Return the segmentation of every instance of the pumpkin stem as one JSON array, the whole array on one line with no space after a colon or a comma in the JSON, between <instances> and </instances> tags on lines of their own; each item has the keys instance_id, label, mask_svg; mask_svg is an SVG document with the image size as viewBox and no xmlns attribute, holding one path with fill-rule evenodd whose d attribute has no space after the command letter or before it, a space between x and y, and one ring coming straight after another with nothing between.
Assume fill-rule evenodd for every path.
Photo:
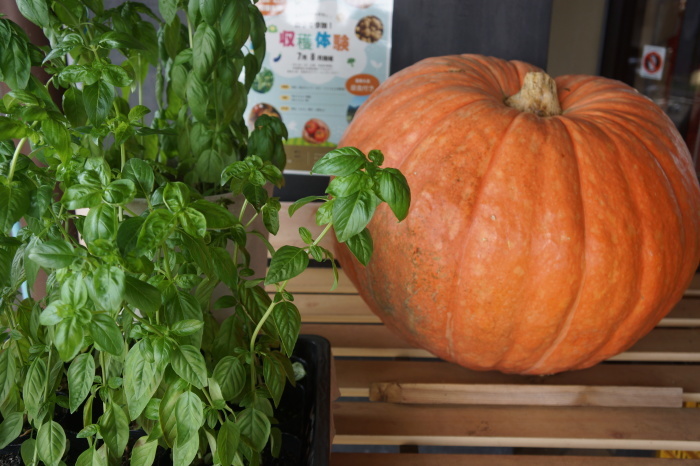
<instances>
[{"instance_id":1,"label":"pumpkin stem","mask_svg":"<svg viewBox=\"0 0 700 466\"><path fill-rule=\"evenodd\" d=\"M524 77L523 84L519 92L505 99L505 104L520 111L533 113L539 116L543 117L559 115L562 113L557 94L556 83L550 76L543 72L528 72Z\"/></svg>"}]
</instances>

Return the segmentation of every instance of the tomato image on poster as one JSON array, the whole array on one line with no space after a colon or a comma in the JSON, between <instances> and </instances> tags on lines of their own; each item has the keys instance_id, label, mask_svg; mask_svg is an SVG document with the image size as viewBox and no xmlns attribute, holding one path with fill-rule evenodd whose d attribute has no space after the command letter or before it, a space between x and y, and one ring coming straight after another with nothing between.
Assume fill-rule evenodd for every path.
<instances>
[{"instance_id":1,"label":"tomato image on poster","mask_svg":"<svg viewBox=\"0 0 700 466\"><path fill-rule=\"evenodd\" d=\"M308 171L315 161L335 146L357 109L389 74L393 0L261 0L256 4L265 17L267 28L267 49L262 69L253 84L246 112L248 125L252 128L257 117L266 114L281 118L287 126L289 137L285 144L288 171Z\"/></svg>"}]
</instances>

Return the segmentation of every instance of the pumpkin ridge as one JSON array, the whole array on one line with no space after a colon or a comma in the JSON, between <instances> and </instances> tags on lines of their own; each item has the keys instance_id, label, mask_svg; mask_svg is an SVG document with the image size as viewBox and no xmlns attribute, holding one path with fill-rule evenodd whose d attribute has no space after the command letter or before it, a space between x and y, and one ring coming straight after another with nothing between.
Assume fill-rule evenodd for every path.
<instances>
[{"instance_id":1,"label":"pumpkin ridge","mask_svg":"<svg viewBox=\"0 0 700 466\"><path fill-rule=\"evenodd\" d=\"M645 157L649 159L658 170L658 176L662 177L665 182L666 188L665 192L668 193L670 199L675 207L676 224L679 234L678 239L681 244L678 250L682 253L687 249L686 226L684 220L684 210L680 204L678 191L680 188L671 178L668 171L664 167L658 156L655 156L656 152L651 149L648 143L643 137L637 136L636 140L644 150ZM664 290L663 297L658 298L660 302L677 301L683 293L684 288L679 285L681 279L685 272L681 267L675 267L675 276L668 282L676 285L675 290L673 285ZM635 123L635 127L642 130L636 133L650 133L649 128L639 123L638 119L632 119L626 118L626 124ZM669 305L664 306L658 305L658 310L653 319L659 321L670 309ZM673 158L669 162L679 171L681 169ZM622 127L619 131L623 131Z\"/></svg>"},{"instance_id":2,"label":"pumpkin ridge","mask_svg":"<svg viewBox=\"0 0 700 466\"><path fill-rule=\"evenodd\" d=\"M623 128L619 127L619 122L612 118L605 118L605 122L590 119L580 121L576 118L569 118L563 124L588 124L597 131L597 137L615 147L615 151L621 155L614 159L618 167L617 172L624 183L624 187L619 191L625 194L618 197L627 199L627 207L631 212L626 221L634 221L635 230L638 234L638 246L634 250L636 257L629 260L637 264L635 268L643 273L648 269L644 263L644 251L649 242L647 229L640 226L639 221L641 214L640 201L633 188L633 184L630 179L631 171L626 169L624 165L629 162L629 156L625 155L625 140L621 139L620 135L627 136ZM596 345L591 347L588 357L580 359L576 362L572 363L572 367L586 368L628 348L635 342L630 339L629 333L635 334L640 330L635 318L636 311L640 311L642 296L641 289L644 278L641 272L627 289L628 297L619 305L620 309L628 310L623 315L618 312L611 316L613 320L609 328L610 332ZM613 350L607 349L612 345ZM623 332L629 334L624 337Z\"/></svg>"},{"instance_id":3,"label":"pumpkin ridge","mask_svg":"<svg viewBox=\"0 0 700 466\"><path fill-rule=\"evenodd\" d=\"M579 204L582 214L582 223L583 233L581 236L583 243L583 249L580 280L576 295L570 307L566 312L566 317L563 324L560 328L556 338L551 344L548 349L544 351L539 359L527 369L521 372L524 374L529 373L538 373L539 369L556 351L567 336L579 307L580 302L587 279L588 274L587 261L589 250L586 232L587 228L587 215L583 198L584 194L582 183L579 151L571 134L571 129L566 125L567 118L560 118L553 121L558 121L564 129L570 143L572 154L576 161L577 172L579 200Z\"/></svg>"},{"instance_id":4,"label":"pumpkin ridge","mask_svg":"<svg viewBox=\"0 0 700 466\"><path fill-rule=\"evenodd\" d=\"M488 164L481 178L478 186L472 195L474 207L480 205L479 201L485 187L489 181L489 176L496 159L502 152L500 149L507 139L508 134L515 124L519 117L524 116L521 112L510 113L508 115L512 115L510 122L505 127L502 135L497 142L491 149L491 156L489 159ZM468 309L462 310L459 307L457 301L460 297L460 293L453 293L447 307L449 315L447 320L451 323L446 329L446 339L448 342L448 351L451 358L455 358L453 343L453 337L454 329L452 323L452 314L454 309L459 309L463 312L468 312ZM464 223L464 238L468 237L473 224L476 213L479 209L475 208L470 211L470 216ZM456 263L462 265L467 247L462 246L459 250ZM462 278L462 274L458 277L456 289L463 290Z\"/></svg>"}]
</instances>

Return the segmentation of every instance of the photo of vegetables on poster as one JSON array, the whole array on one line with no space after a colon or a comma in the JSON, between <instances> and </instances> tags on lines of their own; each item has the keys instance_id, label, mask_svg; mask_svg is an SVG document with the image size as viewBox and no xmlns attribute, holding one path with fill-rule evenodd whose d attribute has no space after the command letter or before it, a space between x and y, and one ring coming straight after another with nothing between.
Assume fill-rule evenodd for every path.
<instances>
[{"instance_id":1,"label":"photo of vegetables on poster","mask_svg":"<svg viewBox=\"0 0 700 466\"><path fill-rule=\"evenodd\" d=\"M308 173L314 162L335 146L358 108L389 74L393 0L261 0L256 4L265 17L268 30L266 34L267 49L262 69L255 80L246 111L248 125L252 128L257 117L264 114L281 118L287 127L290 136L285 145L288 172L301 171Z\"/></svg>"}]
</instances>

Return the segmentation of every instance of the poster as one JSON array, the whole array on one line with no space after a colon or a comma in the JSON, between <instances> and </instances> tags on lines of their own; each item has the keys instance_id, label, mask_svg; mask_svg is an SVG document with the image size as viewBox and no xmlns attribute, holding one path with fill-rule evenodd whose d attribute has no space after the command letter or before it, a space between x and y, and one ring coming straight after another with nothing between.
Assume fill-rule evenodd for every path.
<instances>
[{"instance_id":1,"label":"poster","mask_svg":"<svg viewBox=\"0 0 700 466\"><path fill-rule=\"evenodd\" d=\"M266 34L267 50L262 69L255 80L246 111L247 122L250 128L258 116L265 114L281 117L290 134L285 146L287 157L287 172L308 173L316 160L335 147L356 110L389 74L393 0L260 0L257 5L265 17L268 30Z\"/></svg>"}]
</instances>

